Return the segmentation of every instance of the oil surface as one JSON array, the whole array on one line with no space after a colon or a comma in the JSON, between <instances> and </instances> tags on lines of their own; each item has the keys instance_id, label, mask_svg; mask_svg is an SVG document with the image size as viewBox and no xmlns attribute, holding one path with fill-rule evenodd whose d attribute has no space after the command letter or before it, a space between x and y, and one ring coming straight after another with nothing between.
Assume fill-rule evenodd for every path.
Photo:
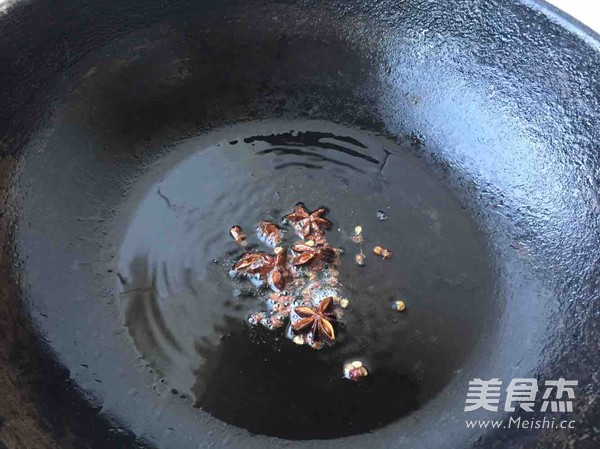
<instances>
[{"instance_id":1,"label":"oil surface","mask_svg":"<svg viewBox=\"0 0 600 449\"><path fill-rule=\"evenodd\" d=\"M131 220L119 254L120 302L124 322L139 353L163 376L173 390L193 398L196 405L222 420L256 433L294 439L330 438L366 432L391 422L416 409L443 389L469 356L494 309L491 298L492 270L483 241L461 204L446 190L441 180L404 147L380 137L326 122L253 122L214 132L214 136L188 139L169 152L171 158L156 165L157 180L147 190ZM250 326L246 320L248 314L261 308L256 291L249 283L231 281L228 271L243 250L232 241L228 230L236 223L247 229L251 244L259 244L251 231L262 218L277 222L300 200L310 209L326 206L334 226L327 236L331 244L346 249L340 263L340 280L350 304L336 330L338 343L319 351L293 344L279 332ZM343 363L357 358L366 362L370 376L356 384L343 378ZM371 253L376 244L391 249L394 258L385 261ZM350 240L357 224L363 227L363 247ZM391 308L396 299L404 299L408 308L402 315ZM356 266L353 256L362 249L367 257L365 267Z\"/></svg>"}]
</instances>

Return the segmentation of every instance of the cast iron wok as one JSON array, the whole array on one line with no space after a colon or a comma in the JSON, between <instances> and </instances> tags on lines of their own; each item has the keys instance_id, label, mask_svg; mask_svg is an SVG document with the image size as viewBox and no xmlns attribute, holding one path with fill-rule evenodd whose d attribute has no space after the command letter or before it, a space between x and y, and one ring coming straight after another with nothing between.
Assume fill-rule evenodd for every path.
<instances>
[{"instance_id":1,"label":"cast iron wok","mask_svg":"<svg viewBox=\"0 0 600 449\"><path fill-rule=\"evenodd\" d=\"M600 236L600 57L598 36L543 4L531 1L253 1L9 1L0 3L0 233L2 244L0 270L0 445L10 448L241 447L464 447L591 448L599 446ZM469 218L475 236L480 236L492 277L481 304L419 308L416 297L413 319L406 314L406 329L437 324L448 333L440 344L426 334L412 342L407 359L435 349L454 348L419 366L424 376L439 362L443 373L424 402L397 404L402 412L360 432L295 429L294 436L272 428L263 434L243 421L194 407L177 388L178 377L160 376L123 322L118 286L123 284L120 249L138 209L159 181L177 183L166 174L198 149L218 146L233 134L247 145L268 144L261 154L304 157L305 146L312 159L280 163L279 172L334 189L344 181L313 174L335 162L336 169L393 180L409 179L408 166L421 173L432 202L446 194ZM556 416L576 422L572 429L465 429L463 408L468 380L477 377L556 379L562 377L579 381L573 412ZM422 255L444 270L470 250L468 240L457 239L445 258L435 258L427 246ZM290 397L261 417L283 420L298 398ZM225 338L230 357L249 347L241 333ZM178 217L186 206L164 192L155 198ZM325 195L309 197L330 207L332 216L346 209ZM203 182L224 178L228 165L216 165ZM212 404L217 408L232 397L215 387ZM156 277L144 264L130 266L146 280ZM179 344L163 325L163 336L176 351ZM219 343L204 342L208 352L220 355ZM420 241L418 233L405 236L406 244ZM451 347L466 335L464 351ZM475 310L480 319L463 319ZM232 223L222 220L224 233ZM227 364L220 365L227 380Z\"/></svg>"}]
</instances>

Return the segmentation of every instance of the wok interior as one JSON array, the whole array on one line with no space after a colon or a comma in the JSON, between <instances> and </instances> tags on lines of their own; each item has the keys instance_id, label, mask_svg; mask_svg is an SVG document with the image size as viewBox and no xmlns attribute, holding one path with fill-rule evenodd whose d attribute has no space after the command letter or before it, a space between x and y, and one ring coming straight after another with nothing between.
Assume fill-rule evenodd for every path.
<instances>
[{"instance_id":1,"label":"wok interior","mask_svg":"<svg viewBox=\"0 0 600 449\"><path fill-rule=\"evenodd\" d=\"M256 433L291 439L331 438L364 433L393 422L426 403L446 386L482 339L496 332L501 306L494 298L494 270L484 239L461 204L410 150L384 138L323 121L262 120L228 127L187 140L168 152L188 155L168 171L163 160L154 168L159 178L134 207L118 254L119 302L129 334L142 356L178 392L191 398L194 404L219 419ZM272 331L247 324L247 316L267 307L260 302L269 296L249 281L229 276L232 265L247 250L271 250L254 235L253 227L264 218L276 223L300 199L310 207L317 204L332 205L327 215L334 225L324 234L330 244L345 251L339 257L339 282L334 285L318 280L313 299L334 294L350 300L347 309L336 307L335 344L320 351L298 346L286 338L286 326ZM366 364L371 375L356 385L342 376L343 364L358 359ZM240 223L247 232L248 245L243 249L228 236L228 223ZM393 259L383 260L372 253L373 246L382 243L392 247ZM290 228L283 227L281 247L299 241ZM410 303L409 311L401 315L391 307L400 296ZM362 226L363 245L352 240L356 223ZM289 286L294 300L302 298L304 287ZM367 252L365 268L355 264L355 255ZM380 221L377 216L378 207L387 210L388 220Z\"/></svg>"},{"instance_id":2,"label":"wok interior","mask_svg":"<svg viewBox=\"0 0 600 449\"><path fill-rule=\"evenodd\" d=\"M479 10L459 1L441 9L424 1L364 9L356 6L266 4L225 7L208 4L201 11L167 14L150 3L144 14L124 6L119 22L104 5L92 18L85 9L63 20L73 31L64 45L71 53L46 52L39 68L6 80L14 94L8 95L6 111L18 111L3 126L11 184L12 238L14 242L13 275L19 279L20 296L45 349L65 367L72 384L100 409L99 418L114 420L123 430L114 437L115 445L145 440L159 446L194 447L212 440L252 447L276 441L223 423L169 393L170 387L134 349L119 316L116 274L118 251L136 207L160 177L162 164L175 166L184 153L171 151L189 138L238 122L309 119L332 122L401 142L403 150L418 158L461 203L485 239L495 274L489 306L493 317L475 346L441 391L415 412L372 433L352 436L347 444L369 444L375 441L430 447L463 446L477 435L462 428L465 387L471 378L504 378L573 373L573 363L595 357L580 336L588 328L598 288L592 281L598 269L591 257L598 243L597 155L592 154L598 127L595 78L598 55L535 11L501 1ZM72 416L75 405L59 405L76 438L84 438L90 430ZM576 48L589 58L585 61L545 51L548 46L561 50ZM60 41L52 32L44 42L25 41L25 45L41 51ZM533 19L552 33L518 27ZM56 403L38 394L49 415L56 412ZM592 373L585 367L577 373L582 381ZM88 18L85 33L74 26ZM37 89L25 98L26 84ZM50 370L44 376L65 376ZM124 26L122 17L134 19Z\"/></svg>"}]
</instances>

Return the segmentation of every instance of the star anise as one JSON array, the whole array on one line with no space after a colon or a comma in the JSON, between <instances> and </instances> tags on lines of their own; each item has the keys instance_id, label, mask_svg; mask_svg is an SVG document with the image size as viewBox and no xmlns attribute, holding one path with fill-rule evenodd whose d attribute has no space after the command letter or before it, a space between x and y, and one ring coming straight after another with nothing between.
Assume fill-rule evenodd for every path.
<instances>
[{"instance_id":1,"label":"star anise","mask_svg":"<svg viewBox=\"0 0 600 449\"><path fill-rule=\"evenodd\" d=\"M292 260L292 265L297 266L304 265L312 261L323 261L327 263L332 263L336 257L336 252L329 244L325 243L310 245L302 243L298 243L291 247L296 254Z\"/></svg>"},{"instance_id":2,"label":"star anise","mask_svg":"<svg viewBox=\"0 0 600 449\"><path fill-rule=\"evenodd\" d=\"M274 256L266 253L261 252L247 253L243 254L233 268L237 272L246 274L255 275L263 282L267 282L270 288L277 292L284 290L287 283L292 276L287 266L287 252L283 247L280 252Z\"/></svg>"},{"instance_id":3,"label":"star anise","mask_svg":"<svg viewBox=\"0 0 600 449\"><path fill-rule=\"evenodd\" d=\"M330 342L335 341L335 334L333 326L331 322L335 317L333 313L329 311L333 303L333 297L330 296L323 299L316 309L302 306L294 309L295 312L300 318L291 325L294 332L301 332L310 328L310 332L315 340L319 341L324 339Z\"/></svg>"},{"instance_id":4,"label":"star anise","mask_svg":"<svg viewBox=\"0 0 600 449\"><path fill-rule=\"evenodd\" d=\"M294 211L284 217L284 221L285 221L293 225L296 232L299 236L305 239L310 238L314 240L319 240L322 238L324 231L332 226L332 222L322 216L329 211L325 208L321 208L309 213L303 204L300 203L294 206Z\"/></svg>"},{"instance_id":5,"label":"star anise","mask_svg":"<svg viewBox=\"0 0 600 449\"><path fill-rule=\"evenodd\" d=\"M279 227L275 224L269 221L262 220L259 224L256 230L259 237L267 244L273 247L281 243L281 231Z\"/></svg>"},{"instance_id":6,"label":"star anise","mask_svg":"<svg viewBox=\"0 0 600 449\"><path fill-rule=\"evenodd\" d=\"M283 220L291 224L295 224L301 221L306 219L309 215L305 207L302 203L299 203L294 206L294 211L291 213L284 216Z\"/></svg>"}]
</instances>

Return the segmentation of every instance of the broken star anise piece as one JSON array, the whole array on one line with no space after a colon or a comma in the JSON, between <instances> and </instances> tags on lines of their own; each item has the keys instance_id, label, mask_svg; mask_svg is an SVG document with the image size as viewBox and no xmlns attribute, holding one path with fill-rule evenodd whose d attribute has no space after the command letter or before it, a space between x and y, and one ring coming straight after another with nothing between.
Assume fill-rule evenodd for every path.
<instances>
[{"instance_id":1,"label":"broken star anise piece","mask_svg":"<svg viewBox=\"0 0 600 449\"><path fill-rule=\"evenodd\" d=\"M281 231L279 227L274 223L269 221L264 220L261 221L256 229L258 235L261 240L267 244L273 247L281 243Z\"/></svg>"},{"instance_id":2,"label":"broken star anise piece","mask_svg":"<svg viewBox=\"0 0 600 449\"><path fill-rule=\"evenodd\" d=\"M302 243L298 243L291 247L295 254L296 254L292 260L292 265L297 266L304 265L312 261L322 261L326 263L330 263L334 262L337 255L335 249L326 243L318 244L312 246Z\"/></svg>"},{"instance_id":3,"label":"broken star anise piece","mask_svg":"<svg viewBox=\"0 0 600 449\"><path fill-rule=\"evenodd\" d=\"M234 225L230 230L230 234L236 243L244 247L247 243L246 237L242 229L239 225Z\"/></svg>"},{"instance_id":4,"label":"broken star anise piece","mask_svg":"<svg viewBox=\"0 0 600 449\"><path fill-rule=\"evenodd\" d=\"M274 265L268 274L268 284L271 289L277 292L283 291L288 282L292 279L292 274L287 266L287 251L284 247L276 256Z\"/></svg>"},{"instance_id":5,"label":"broken star anise piece","mask_svg":"<svg viewBox=\"0 0 600 449\"><path fill-rule=\"evenodd\" d=\"M291 325L294 332L301 332L309 329L314 340L319 341L323 339L330 342L335 341L335 334L333 326L331 322L335 317L333 313L329 311L333 303L333 297L330 296L323 299L316 309L302 306L294 309L295 312L300 318Z\"/></svg>"},{"instance_id":6,"label":"broken star anise piece","mask_svg":"<svg viewBox=\"0 0 600 449\"><path fill-rule=\"evenodd\" d=\"M273 256L263 252L250 252L248 253L244 253L236 263L233 268L234 271L246 274L256 274L262 277L266 276L273 268L277 259Z\"/></svg>"},{"instance_id":7,"label":"broken star anise piece","mask_svg":"<svg viewBox=\"0 0 600 449\"><path fill-rule=\"evenodd\" d=\"M266 253L260 252L247 253L243 254L233 268L234 271L249 275L256 275L263 285L266 282L272 290L279 292L284 291L286 284L291 280L292 275L287 266L287 251L283 250L274 256Z\"/></svg>"},{"instance_id":8,"label":"broken star anise piece","mask_svg":"<svg viewBox=\"0 0 600 449\"><path fill-rule=\"evenodd\" d=\"M303 204L299 203L294 207L294 211L283 218L285 222L292 224L297 234L304 239L311 238L314 240L321 240L325 229L332 227L332 221L322 217L329 211L325 208L321 208L309 213Z\"/></svg>"}]
</instances>

